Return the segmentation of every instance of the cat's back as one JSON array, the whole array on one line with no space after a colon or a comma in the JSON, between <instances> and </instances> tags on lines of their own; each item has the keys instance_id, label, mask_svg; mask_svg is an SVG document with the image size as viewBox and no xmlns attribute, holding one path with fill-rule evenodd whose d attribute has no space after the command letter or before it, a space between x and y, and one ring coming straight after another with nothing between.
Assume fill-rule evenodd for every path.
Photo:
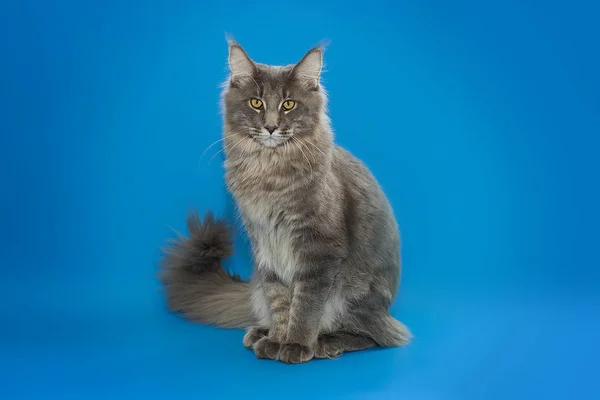
<instances>
[{"instance_id":1,"label":"cat's back","mask_svg":"<svg viewBox=\"0 0 600 400\"><path fill-rule=\"evenodd\" d=\"M332 167L333 172L343 184L347 191L350 191L353 196L355 201L364 201L371 203L389 204L378 182L369 169L364 163L347 150L339 146L335 146Z\"/></svg>"},{"instance_id":2,"label":"cat's back","mask_svg":"<svg viewBox=\"0 0 600 400\"><path fill-rule=\"evenodd\" d=\"M400 235L397 223L391 206L378 182L365 164L349 152L338 146L334 151L332 171L342 183L344 194L344 220L349 252L348 256L345 261L344 287L351 288L349 296L354 296L367 293L373 280L377 281L379 287L384 289L387 301L391 301L395 294L398 285L401 266L400 253Z\"/></svg>"},{"instance_id":3,"label":"cat's back","mask_svg":"<svg viewBox=\"0 0 600 400\"><path fill-rule=\"evenodd\" d=\"M385 244L395 248L399 246L399 229L391 205L378 182L365 164L345 149L335 146L332 170L342 184L344 195L344 207L346 228L352 233L352 240L355 245L368 243L374 247L378 247Z\"/></svg>"}]
</instances>

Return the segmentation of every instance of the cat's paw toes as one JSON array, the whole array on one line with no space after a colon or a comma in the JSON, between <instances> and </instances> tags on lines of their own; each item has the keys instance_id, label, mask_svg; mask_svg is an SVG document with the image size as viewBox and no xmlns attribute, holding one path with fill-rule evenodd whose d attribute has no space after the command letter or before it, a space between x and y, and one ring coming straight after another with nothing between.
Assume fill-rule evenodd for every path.
<instances>
[{"instance_id":1,"label":"cat's paw toes","mask_svg":"<svg viewBox=\"0 0 600 400\"><path fill-rule=\"evenodd\" d=\"M268 335L268 330L264 328L258 327L250 327L246 332L243 338L243 345L249 349L253 349L254 345L262 338Z\"/></svg>"},{"instance_id":2,"label":"cat's paw toes","mask_svg":"<svg viewBox=\"0 0 600 400\"><path fill-rule=\"evenodd\" d=\"M277 342L271 340L265 336L260 339L254 344L254 348L255 354L257 358L277 360L281 345Z\"/></svg>"},{"instance_id":3,"label":"cat's paw toes","mask_svg":"<svg viewBox=\"0 0 600 400\"><path fill-rule=\"evenodd\" d=\"M315 348L315 358L337 358L344 353L344 344L340 341L338 337L333 335L320 335Z\"/></svg>"},{"instance_id":4,"label":"cat's paw toes","mask_svg":"<svg viewBox=\"0 0 600 400\"><path fill-rule=\"evenodd\" d=\"M282 345L279 354L279 360L285 363L289 364L293 364L306 362L311 360L314 356L314 352L311 348L295 343L287 343Z\"/></svg>"},{"instance_id":5,"label":"cat's paw toes","mask_svg":"<svg viewBox=\"0 0 600 400\"><path fill-rule=\"evenodd\" d=\"M343 345L339 339L335 336L331 335L320 335L318 339L317 345L315 347L315 358L328 358L330 359L337 358L343 354L344 349Z\"/></svg>"}]
</instances>

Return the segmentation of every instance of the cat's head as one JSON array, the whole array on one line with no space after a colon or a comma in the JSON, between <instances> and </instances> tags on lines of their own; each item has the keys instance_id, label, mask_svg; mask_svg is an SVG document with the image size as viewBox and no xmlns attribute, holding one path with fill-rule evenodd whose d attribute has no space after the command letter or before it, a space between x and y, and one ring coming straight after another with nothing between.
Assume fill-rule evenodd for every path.
<instances>
[{"instance_id":1,"label":"cat's head","mask_svg":"<svg viewBox=\"0 0 600 400\"><path fill-rule=\"evenodd\" d=\"M245 137L264 147L275 149L290 141L310 138L321 133L320 127L327 123L325 113L326 97L320 83L323 51L322 47L312 48L296 65L280 66L270 66L254 62L237 42L229 41L229 60L230 76L225 85L223 100L226 128L226 134L239 136L242 141Z\"/></svg>"}]
</instances>

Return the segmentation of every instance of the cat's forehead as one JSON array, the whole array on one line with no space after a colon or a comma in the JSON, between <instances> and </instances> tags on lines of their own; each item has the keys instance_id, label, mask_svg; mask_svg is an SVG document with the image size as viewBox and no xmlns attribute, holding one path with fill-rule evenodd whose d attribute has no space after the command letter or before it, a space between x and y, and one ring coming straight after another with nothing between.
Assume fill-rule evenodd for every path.
<instances>
[{"instance_id":1,"label":"cat's forehead","mask_svg":"<svg viewBox=\"0 0 600 400\"><path fill-rule=\"evenodd\" d=\"M261 87L264 92L278 93L287 88L290 84L290 76L293 66L274 66L261 64L257 64L257 72L256 76L257 82Z\"/></svg>"}]
</instances>

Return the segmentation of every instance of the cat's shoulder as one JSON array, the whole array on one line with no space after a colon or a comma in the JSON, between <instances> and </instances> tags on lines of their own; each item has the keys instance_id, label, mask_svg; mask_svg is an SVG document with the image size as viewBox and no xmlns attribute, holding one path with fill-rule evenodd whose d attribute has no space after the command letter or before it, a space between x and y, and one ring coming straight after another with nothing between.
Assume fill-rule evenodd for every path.
<instances>
[{"instance_id":1,"label":"cat's shoulder","mask_svg":"<svg viewBox=\"0 0 600 400\"><path fill-rule=\"evenodd\" d=\"M359 159L355 156L349 151L338 145L335 145L334 148L333 158L334 166L342 169L346 171L357 173L361 173L368 172L368 167Z\"/></svg>"}]
</instances>

